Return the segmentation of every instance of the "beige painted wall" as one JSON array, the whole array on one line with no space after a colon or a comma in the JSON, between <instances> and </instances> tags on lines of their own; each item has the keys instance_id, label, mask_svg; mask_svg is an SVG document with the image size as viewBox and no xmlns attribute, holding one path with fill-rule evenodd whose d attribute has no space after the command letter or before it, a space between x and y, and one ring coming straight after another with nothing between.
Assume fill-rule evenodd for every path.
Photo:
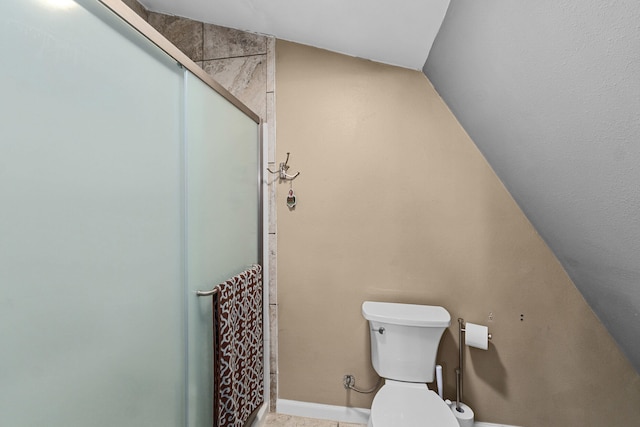
<instances>
[{"instance_id":1,"label":"beige painted wall","mask_svg":"<svg viewBox=\"0 0 640 427\"><path fill-rule=\"evenodd\" d=\"M293 184L299 203L293 211L284 205L288 184L278 187L278 268L279 398L335 405L368 407L372 398L343 390L342 375L355 373L358 386L368 388L377 379L370 365L368 328L360 312L364 299L442 305L450 311L454 323L442 339L438 361L445 367L447 397L455 397L454 369L457 365L457 317L489 326L494 336L489 351L466 349L465 401L476 411L477 420L526 426L630 426L640 420L640 379L477 149L422 73L378 64L278 40L276 50L277 71L278 161L291 151L291 172L303 172Z\"/></svg>"}]
</instances>

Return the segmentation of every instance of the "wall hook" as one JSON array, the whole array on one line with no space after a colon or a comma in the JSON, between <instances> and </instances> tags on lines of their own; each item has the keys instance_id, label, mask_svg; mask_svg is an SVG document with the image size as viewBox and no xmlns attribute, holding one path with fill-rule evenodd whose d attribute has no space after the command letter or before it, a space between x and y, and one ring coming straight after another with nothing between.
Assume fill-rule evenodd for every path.
<instances>
[{"instance_id":1,"label":"wall hook","mask_svg":"<svg viewBox=\"0 0 640 427\"><path fill-rule=\"evenodd\" d=\"M297 173L293 175L289 175L287 172L290 167L288 164L290 154L291 153L287 152L287 156L285 162L281 162L279 165L279 170L277 171L273 171L268 168L267 169L270 173L275 174L279 174L279 179L284 180L292 180L296 178L296 177L300 175L300 172L297 172Z\"/></svg>"}]
</instances>

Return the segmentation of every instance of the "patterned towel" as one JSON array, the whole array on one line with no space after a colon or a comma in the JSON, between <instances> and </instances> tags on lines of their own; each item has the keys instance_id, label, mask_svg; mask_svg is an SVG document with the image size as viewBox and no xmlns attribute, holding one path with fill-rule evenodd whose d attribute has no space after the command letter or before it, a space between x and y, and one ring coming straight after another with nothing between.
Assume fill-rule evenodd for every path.
<instances>
[{"instance_id":1,"label":"patterned towel","mask_svg":"<svg viewBox=\"0 0 640 427\"><path fill-rule=\"evenodd\" d=\"M258 264L219 285L219 291L213 299L214 363L214 427L242 427L251 418L264 401L263 320L262 268Z\"/></svg>"}]
</instances>

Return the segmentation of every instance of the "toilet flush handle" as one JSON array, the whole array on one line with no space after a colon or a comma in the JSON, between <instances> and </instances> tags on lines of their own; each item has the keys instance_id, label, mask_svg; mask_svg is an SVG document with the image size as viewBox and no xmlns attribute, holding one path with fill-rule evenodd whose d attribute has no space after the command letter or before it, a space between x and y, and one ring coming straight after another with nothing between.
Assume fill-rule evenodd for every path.
<instances>
[{"instance_id":1,"label":"toilet flush handle","mask_svg":"<svg viewBox=\"0 0 640 427\"><path fill-rule=\"evenodd\" d=\"M384 334L385 330L385 328L383 327L381 327L377 329L372 329L375 331L381 334Z\"/></svg>"}]
</instances>

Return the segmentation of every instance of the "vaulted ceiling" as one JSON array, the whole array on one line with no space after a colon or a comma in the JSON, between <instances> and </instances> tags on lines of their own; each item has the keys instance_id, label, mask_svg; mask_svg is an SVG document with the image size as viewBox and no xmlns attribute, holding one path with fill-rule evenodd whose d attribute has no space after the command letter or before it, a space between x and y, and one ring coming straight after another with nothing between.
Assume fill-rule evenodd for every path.
<instances>
[{"instance_id":1,"label":"vaulted ceiling","mask_svg":"<svg viewBox=\"0 0 640 427\"><path fill-rule=\"evenodd\" d=\"M552 249L580 291L640 373L640 175L640 3L636 0L561 0L532 2L457 0L407 0L396 2L380 0L329 0L308 3L299 0L141 0L148 9L276 37L407 68L422 68L545 241Z\"/></svg>"}]
</instances>

